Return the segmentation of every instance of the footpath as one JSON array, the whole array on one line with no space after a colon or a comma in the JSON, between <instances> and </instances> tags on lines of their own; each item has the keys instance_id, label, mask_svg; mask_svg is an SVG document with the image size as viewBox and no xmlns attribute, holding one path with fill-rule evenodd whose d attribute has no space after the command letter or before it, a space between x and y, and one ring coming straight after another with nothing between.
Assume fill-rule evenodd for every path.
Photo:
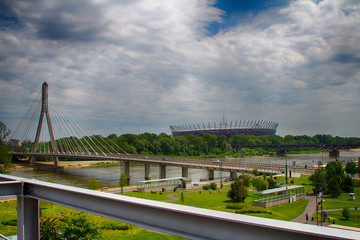
<instances>
[{"instance_id":1,"label":"footpath","mask_svg":"<svg viewBox=\"0 0 360 240\"><path fill-rule=\"evenodd\" d=\"M292 220L292 222L305 223L306 223L306 216L304 215L308 214L309 218L309 222L310 224L314 224L312 221L311 223L311 218L316 212L316 197L314 196L305 196L305 200L306 198L308 201L308 203L304 211L301 215L296 218ZM316 224L316 222L314 223Z\"/></svg>"}]
</instances>

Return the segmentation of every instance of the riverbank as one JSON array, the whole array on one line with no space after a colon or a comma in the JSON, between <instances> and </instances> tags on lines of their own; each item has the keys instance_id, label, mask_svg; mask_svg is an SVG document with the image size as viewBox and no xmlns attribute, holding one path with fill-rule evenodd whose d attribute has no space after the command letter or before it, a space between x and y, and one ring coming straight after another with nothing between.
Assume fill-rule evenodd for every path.
<instances>
[{"instance_id":1,"label":"riverbank","mask_svg":"<svg viewBox=\"0 0 360 240\"><path fill-rule=\"evenodd\" d=\"M12 171L31 171L34 169L57 169L55 168L62 169L75 169L88 167L103 166L118 164L118 161L59 161L59 164L55 167L53 162L36 162L36 163L35 167L30 167L30 165L29 161L19 161L15 163L14 164L13 162L14 166L11 170Z\"/></svg>"}]
</instances>

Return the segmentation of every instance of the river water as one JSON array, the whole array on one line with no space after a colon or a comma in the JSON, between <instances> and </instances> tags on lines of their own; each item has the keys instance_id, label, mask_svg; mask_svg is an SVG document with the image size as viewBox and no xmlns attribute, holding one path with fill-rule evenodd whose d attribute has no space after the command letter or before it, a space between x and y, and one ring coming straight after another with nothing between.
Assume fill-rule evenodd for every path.
<instances>
[{"instance_id":1,"label":"river water","mask_svg":"<svg viewBox=\"0 0 360 240\"><path fill-rule=\"evenodd\" d=\"M119 178L120 178L121 167L118 163L118 165L99 167L92 167L76 169L67 169L43 171L13 171L9 174L11 175L44 181L50 180L56 183L73 186L87 188L91 178L95 178L99 183L101 187L110 187L108 188L118 187ZM285 165L286 161L291 166L317 165L320 160L325 164L330 161L335 160L335 158L329 158L327 153L319 153L315 154L290 154L286 157L265 157L231 158L223 159L223 161L262 163L280 164ZM136 185L137 182L144 180L145 170L144 165L140 164L133 164L130 168L130 185ZM189 168L189 177L195 182L208 178L208 171L204 169L193 169ZM352 151L347 152L341 152L340 157L336 158L344 163L350 160L357 160L360 156L360 152ZM166 178L181 177L181 167L167 166L166 169ZM155 165L151 165L151 175L152 179L159 179L159 166L154 164ZM230 176L230 172L224 172L214 171L215 178L220 178L220 173L225 179Z\"/></svg>"}]
</instances>

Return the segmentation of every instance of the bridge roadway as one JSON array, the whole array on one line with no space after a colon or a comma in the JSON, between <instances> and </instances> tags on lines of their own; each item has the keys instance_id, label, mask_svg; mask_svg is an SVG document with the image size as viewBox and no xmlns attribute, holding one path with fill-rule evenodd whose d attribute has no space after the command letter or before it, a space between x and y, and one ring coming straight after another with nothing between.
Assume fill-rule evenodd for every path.
<instances>
[{"instance_id":1,"label":"bridge roadway","mask_svg":"<svg viewBox=\"0 0 360 240\"><path fill-rule=\"evenodd\" d=\"M332 157L339 157L339 150L355 149L360 148L360 141L359 143L343 144L281 144L259 145L238 145L232 146L233 148L238 150L242 148L257 148L268 149L272 149L277 151L277 156L285 156L287 150L306 149L312 149L329 150L329 156Z\"/></svg>"},{"instance_id":2,"label":"bridge roadway","mask_svg":"<svg viewBox=\"0 0 360 240\"><path fill-rule=\"evenodd\" d=\"M276 174L285 173L286 165L276 164L247 163L236 161L230 161L226 160L222 161L213 159L201 159L191 158L169 157L134 155L116 154L109 155L99 154L90 154L86 155L84 154L62 153L14 153L14 155L25 156L48 156L61 158L66 157L95 160L101 160L124 161L124 170L130 182L130 162L137 162L145 164L145 180L151 180L150 168L150 164L159 164L160 168L160 178L166 178L166 166L175 166L182 167L182 177L188 177L188 168L207 169L209 172L209 180L214 180L214 171L226 171L230 172L230 178L233 179L237 176L237 173L249 172L255 168L261 173ZM315 168L311 166L296 166L288 165L287 170L293 172L307 174L311 174L314 172Z\"/></svg>"}]
</instances>

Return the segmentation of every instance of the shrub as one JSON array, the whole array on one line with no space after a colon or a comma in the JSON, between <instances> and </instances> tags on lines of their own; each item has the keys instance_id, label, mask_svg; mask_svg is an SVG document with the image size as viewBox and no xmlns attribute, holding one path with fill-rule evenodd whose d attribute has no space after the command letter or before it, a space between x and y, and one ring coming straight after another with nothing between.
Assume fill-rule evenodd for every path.
<instances>
[{"instance_id":1,"label":"shrub","mask_svg":"<svg viewBox=\"0 0 360 240\"><path fill-rule=\"evenodd\" d=\"M96 190L100 188L100 186L96 179L93 177L90 181L88 185L88 188L94 190Z\"/></svg>"},{"instance_id":2,"label":"shrub","mask_svg":"<svg viewBox=\"0 0 360 240\"><path fill-rule=\"evenodd\" d=\"M248 205L244 204L234 203L230 203L226 205L226 209L242 209Z\"/></svg>"},{"instance_id":3,"label":"shrub","mask_svg":"<svg viewBox=\"0 0 360 240\"><path fill-rule=\"evenodd\" d=\"M253 178L252 183L252 184L256 189L258 191L266 190L268 187L268 182L265 180L261 178Z\"/></svg>"},{"instance_id":4,"label":"shrub","mask_svg":"<svg viewBox=\"0 0 360 240\"><path fill-rule=\"evenodd\" d=\"M257 207L251 206L244 208L240 210L235 211L235 213L241 214L248 213L263 213L272 214L272 211L268 210L264 208Z\"/></svg>"},{"instance_id":5,"label":"shrub","mask_svg":"<svg viewBox=\"0 0 360 240\"><path fill-rule=\"evenodd\" d=\"M346 207L344 207L342 211L342 216L347 220L349 220L351 217L349 209Z\"/></svg>"},{"instance_id":6,"label":"shrub","mask_svg":"<svg viewBox=\"0 0 360 240\"><path fill-rule=\"evenodd\" d=\"M203 185L202 188L204 190L209 190L210 188L210 186L208 185Z\"/></svg>"},{"instance_id":7,"label":"shrub","mask_svg":"<svg viewBox=\"0 0 360 240\"><path fill-rule=\"evenodd\" d=\"M17 226L17 220L15 219L11 219L13 220L6 221L2 221L1 224L6 225L13 226Z\"/></svg>"},{"instance_id":8,"label":"shrub","mask_svg":"<svg viewBox=\"0 0 360 240\"><path fill-rule=\"evenodd\" d=\"M258 169L254 168L255 169L252 169L251 173L256 176L260 175L259 174L259 173Z\"/></svg>"},{"instance_id":9,"label":"shrub","mask_svg":"<svg viewBox=\"0 0 360 240\"><path fill-rule=\"evenodd\" d=\"M245 187L249 187L249 186L251 182L252 177L248 175L242 175L241 180L243 183Z\"/></svg>"},{"instance_id":10,"label":"shrub","mask_svg":"<svg viewBox=\"0 0 360 240\"><path fill-rule=\"evenodd\" d=\"M214 182L212 182L209 186L210 189L213 190L217 190L217 184Z\"/></svg>"},{"instance_id":11,"label":"shrub","mask_svg":"<svg viewBox=\"0 0 360 240\"><path fill-rule=\"evenodd\" d=\"M100 228L107 230L129 230L130 228L128 224L121 224L111 223L107 223L105 224Z\"/></svg>"},{"instance_id":12,"label":"shrub","mask_svg":"<svg viewBox=\"0 0 360 240\"><path fill-rule=\"evenodd\" d=\"M247 190L242 181L241 181L237 178L236 177L233 183L232 183L230 187L231 189L228 191L227 196L229 198L233 201L236 202L243 202L247 196Z\"/></svg>"}]
</instances>

